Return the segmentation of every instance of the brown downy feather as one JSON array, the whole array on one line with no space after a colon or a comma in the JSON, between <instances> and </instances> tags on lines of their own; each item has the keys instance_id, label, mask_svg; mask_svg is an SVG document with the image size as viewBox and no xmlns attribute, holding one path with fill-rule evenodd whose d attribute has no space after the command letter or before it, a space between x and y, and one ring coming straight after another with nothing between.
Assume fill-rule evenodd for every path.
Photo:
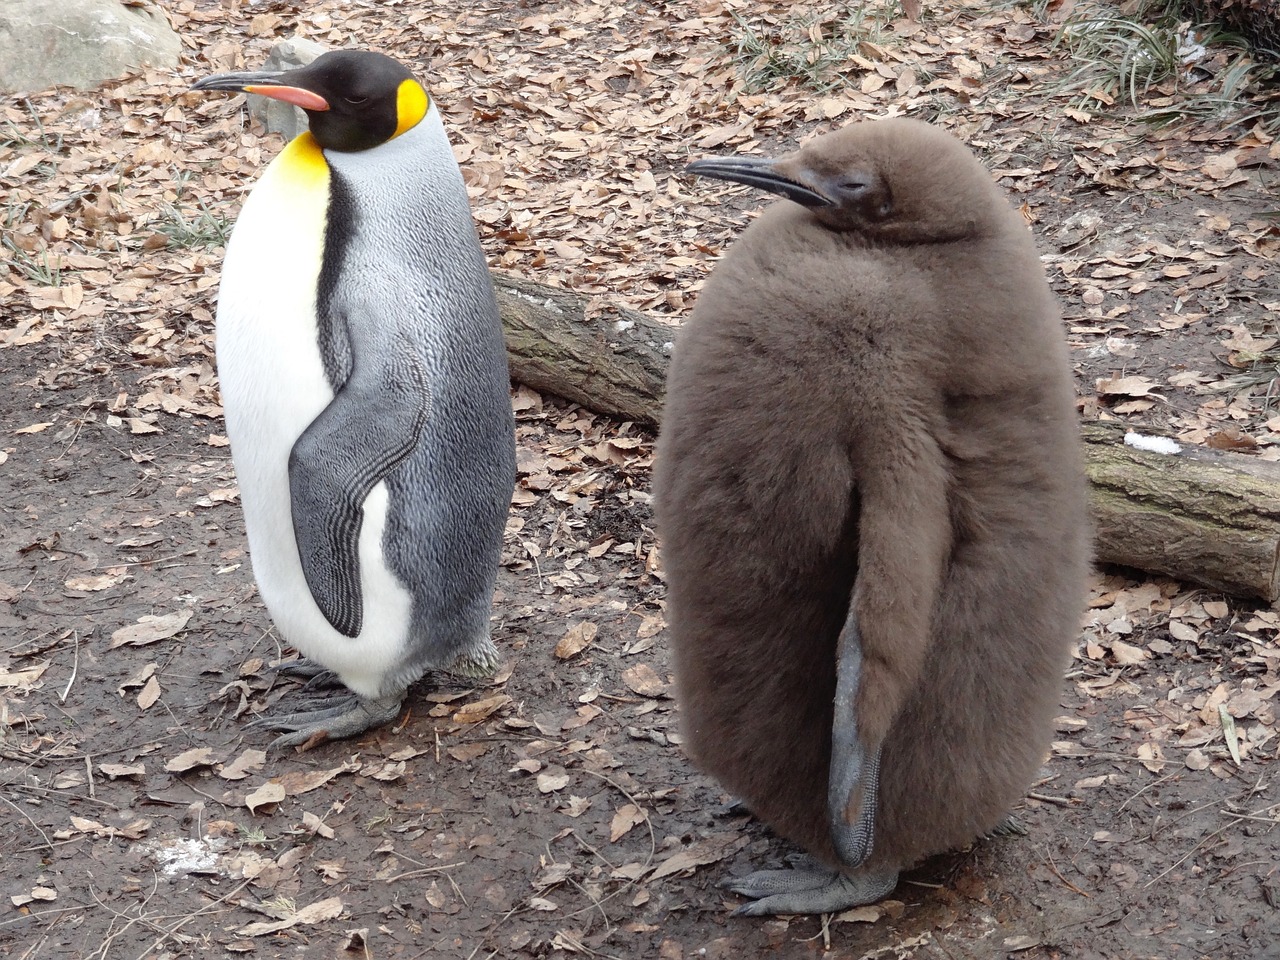
<instances>
[{"instance_id":1,"label":"brown downy feather","mask_svg":"<svg viewBox=\"0 0 1280 960\"><path fill-rule=\"evenodd\" d=\"M1073 389L1059 314L1028 231L975 158L953 138L921 122L892 120L857 124L816 140L777 165L801 182L832 182L850 168L873 180L876 211L816 211L786 200L773 204L748 228L715 269L676 345L653 485L669 591L668 616L687 748L694 760L780 833L835 866L827 808L837 636L853 601L867 658L856 709L864 742L884 741L872 867L903 867L989 831L1026 790L1046 752L1070 642L1078 630L1088 559L1089 531Z\"/></svg>"}]
</instances>

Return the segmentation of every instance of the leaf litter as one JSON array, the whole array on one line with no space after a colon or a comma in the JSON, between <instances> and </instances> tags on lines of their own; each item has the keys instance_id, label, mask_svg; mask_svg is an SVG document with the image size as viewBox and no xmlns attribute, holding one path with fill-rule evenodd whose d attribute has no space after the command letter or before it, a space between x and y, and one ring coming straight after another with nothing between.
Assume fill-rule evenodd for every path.
<instances>
[{"instance_id":1,"label":"leaf litter","mask_svg":"<svg viewBox=\"0 0 1280 960\"><path fill-rule=\"evenodd\" d=\"M1139 130L1124 113L1053 89L1072 64L1051 43L1070 3L1033 10L957 3L930 6L916 25L888 4L689 3L397 5L164 3L188 50L180 77L147 70L88 93L56 91L0 102L0 185L4 198L0 371L7 387L0 454L12 515L0 577L0 622L14 638L0 667L0 782L13 914L0 923L42 951L57 943L99 955L188 949L197 934L236 954L263 944L355 945L392 955L738 956L808 950L825 927L811 919L726 924L717 879L780 859L784 850L683 759L664 646L663 592L647 498L652 436L519 386L513 393L521 462L494 615L508 667L486 686L439 677L391 728L294 757L268 758L242 720L286 695L268 669L283 654L252 586L217 392L211 332L222 242L246 189L281 144L247 123L239 101L186 94L197 75L258 65L271 44L292 34L386 50L418 64L447 121L492 265L680 322L713 262L762 202L746 191L682 177L683 163L706 152L775 152L857 117L907 113L935 118L974 145L1036 232L1065 313L1084 413L1269 458L1280 454L1278 383L1274 132L1253 124ZM913 871L898 900L841 915L837 945L878 955L974 955L991 913L987 884L1015 902L1068 903L1086 891L1093 913L1054 914L1058 927L1122 911L1132 922L1091 925L1087 940L1133 956L1243 955L1279 930L1275 774L1280 621L1275 614L1170 582L1098 575L1044 775L1018 813L1033 824L1033 844L992 841ZM213 867L169 879L146 843L218 850ZM1012 908L1000 920L1019 956L1054 956L1037 922Z\"/></svg>"}]
</instances>

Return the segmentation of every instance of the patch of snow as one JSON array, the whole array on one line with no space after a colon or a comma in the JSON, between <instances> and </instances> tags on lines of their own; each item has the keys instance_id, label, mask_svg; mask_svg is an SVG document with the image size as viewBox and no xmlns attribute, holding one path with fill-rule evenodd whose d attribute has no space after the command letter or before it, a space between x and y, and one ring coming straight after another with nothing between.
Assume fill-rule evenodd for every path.
<instances>
[{"instance_id":1,"label":"patch of snow","mask_svg":"<svg viewBox=\"0 0 1280 960\"><path fill-rule=\"evenodd\" d=\"M163 874L170 879L196 872L209 872L214 870L221 852L226 847L226 841L220 838L205 838L198 840L183 838L175 838L153 843L150 847L150 851L161 864Z\"/></svg>"},{"instance_id":2,"label":"patch of snow","mask_svg":"<svg viewBox=\"0 0 1280 960\"><path fill-rule=\"evenodd\" d=\"M1180 445L1172 439L1164 437L1143 435L1135 432L1127 432L1124 438L1125 444L1139 450L1169 455L1180 454L1182 449Z\"/></svg>"}]
</instances>

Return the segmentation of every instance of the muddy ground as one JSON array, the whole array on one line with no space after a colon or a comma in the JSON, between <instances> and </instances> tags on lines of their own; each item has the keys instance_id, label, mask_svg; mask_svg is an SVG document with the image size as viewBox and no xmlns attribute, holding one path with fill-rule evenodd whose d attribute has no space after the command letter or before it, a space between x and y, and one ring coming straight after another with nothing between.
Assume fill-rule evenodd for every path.
<instances>
[{"instance_id":1,"label":"muddy ground","mask_svg":"<svg viewBox=\"0 0 1280 960\"><path fill-rule=\"evenodd\" d=\"M1280 617L1269 609L1131 571L1099 570L1063 694L1051 756L1017 812L1028 834L988 839L910 870L886 903L831 918L736 920L717 880L783 859L790 852L683 759L664 636L663 585L647 496L652 435L515 385L521 469L495 606L494 635L508 663L493 682L474 688L440 676L417 685L397 725L300 754L264 755L271 734L247 727L254 714L297 692L270 669L286 657L254 588L209 355L218 248L195 254L156 247L137 213L112 227L124 240L90 249L74 217L61 287L42 286L10 264L6 337L0 341L0 865L0 949L15 959L215 956L730 958L771 957L1235 960L1280 957L1280 798L1276 779ZM971 138L1032 221L1063 304L1084 416L1107 416L1274 455L1280 431L1270 400L1277 303L1274 142L1246 127L1157 136L1102 117L1067 134L1029 109L993 109ZM714 250L682 230L695 221L726 242L752 203L738 196L727 206L661 212L644 229L674 238L647 263L627 257L616 286L632 304L680 319ZM422 33L448 19L426 53L503 86L520 65L459 54L459 41L492 51L519 16L568 16L558 5L491 3L461 15L424 5ZM564 284L597 291L610 285L564 248L485 217L486 203L522 186L498 178L476 187L483 238L496 264L535 275L541 255ZM742 4L633 4L621 12L689 54L691 16L712 44ZM44 151L53 158L12 175L13 196L41 169L55 191L66 151L32 135L0 151L0 167ZM1002 37L1029 18L940 5L935 28ZM258 51L291 21L284 4L274 26L235 6L230 15ZM653 172L669 198L693 189L672 176L692 144L655 153ZM223 40L198 34L191 76L227 65ZM10 234L60 247L56 218ZM189 29L213 22L215 3L185 3ZM607 53L649 41L615 24ZM1037 70L1050 61L1048 25L1035 34ZM152 77L117 95L123 104L157 89ZM244 133L236 156L257 158L258 141ZM489 137L478 92L471 129ZM386 38L362 20L349 39ZM211 127L207 164L228 133ZM761 119L763 142L782 135ZM620 76L643 70L622 57Z\"/></svg>"}]
</instances>

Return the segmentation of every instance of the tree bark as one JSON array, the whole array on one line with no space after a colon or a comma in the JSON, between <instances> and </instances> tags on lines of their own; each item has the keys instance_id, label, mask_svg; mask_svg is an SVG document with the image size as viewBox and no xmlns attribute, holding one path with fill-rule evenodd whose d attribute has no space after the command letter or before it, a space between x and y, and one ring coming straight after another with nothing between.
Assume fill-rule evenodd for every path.
<instances>
[{"instance_id":1,"label":"tree bark","mask_svg":"<svg viewBox=\"0 0 1280 960\"><path fill-rule=\"evenodd\" d=\"M1096 532L1096 558L1101 562L1132 567L1271 603L1280 598L1280 465L1252 457L1182 444L1180 454L1150 453L1125 445L1123 424L1089 422L1083 429ZM513 379L539 390L574 401L589 409L656 428L660 422L664 385L675 329L638 312L524 279L495 274Z\"/></svg>"},{"instance_id":2,"label":"tree bark","mask_svg":"<svg viewBox=\"0 0 1280 960\"><path fill-rule=\"evenodd\" d=\"M521 278L494 273L495 286L505 332L511 378L534 389L572 400L591 410L654 427L659 423L666 372L675 329L636 311Z\"/></svg>"},{"instance_id":3,"label":"tree bark","mask_svg":"<svg viewBox=\"0 0 1280 960\"><path fill-rule=\"evenodd\" d=\"M1140 451L1124 444L1125 427L1110 423L1091 423L1084 426L1085 452L1093 505L1096 557L1102 561L1170 575L1237 595L1275 602L1280 596L1280 465L1248 456L1184 444L1176 455Z\"/></svg>"}]
</instances>

